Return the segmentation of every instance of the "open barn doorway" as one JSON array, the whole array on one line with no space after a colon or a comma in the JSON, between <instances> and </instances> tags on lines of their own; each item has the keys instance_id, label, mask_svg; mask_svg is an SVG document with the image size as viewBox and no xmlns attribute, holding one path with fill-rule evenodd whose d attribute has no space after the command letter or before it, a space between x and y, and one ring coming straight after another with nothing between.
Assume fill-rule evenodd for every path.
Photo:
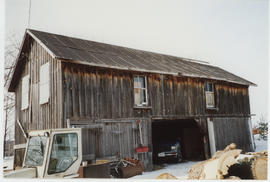
<instances>
[{"instance_id":1,"label":"open barn doorway","mask_svg":"<svg viewBox=\"0 0 270 182\"><path fill-rule=\"evenodd\" d=\"M173 145L179 142L182 156L182 160L201 160L205 159L203 141L203 136L200 129L198 125L194 119L181 119L177 120L152 120L152 133L153 155L153 163L157 163L161 161L167 162L174 158L173 154L172 149L174 149ZM170 149L172 154L167 155L166 151L170 151Z\"/></svg>"}]
</instances>

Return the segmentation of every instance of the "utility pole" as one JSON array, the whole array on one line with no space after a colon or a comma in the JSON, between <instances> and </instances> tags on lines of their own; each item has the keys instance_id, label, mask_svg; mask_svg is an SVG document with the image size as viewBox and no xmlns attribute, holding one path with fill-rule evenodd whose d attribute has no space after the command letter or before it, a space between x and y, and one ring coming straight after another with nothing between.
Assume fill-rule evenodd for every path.
<instances>
[{"instance_id":1,"label":"utility pole","mask_svg":"<svg viewBox=\"0 0 270 182\"><path fill-rule=\"evenodd\" d=\"M31 0L29 0L29 5L28 18L27 28L30 28L30 24L31 12Z\"/></svg>"}]
</instances>

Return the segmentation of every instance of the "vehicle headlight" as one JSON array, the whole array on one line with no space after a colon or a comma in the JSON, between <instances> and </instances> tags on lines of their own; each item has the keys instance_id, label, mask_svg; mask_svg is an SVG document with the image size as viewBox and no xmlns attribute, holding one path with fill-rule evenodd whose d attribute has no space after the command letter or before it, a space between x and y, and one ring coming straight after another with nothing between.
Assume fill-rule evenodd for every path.
<instances>
[{"instance_id":1,"label":"vehicle headlight","mask_svg":"<svg viewBox=\"0 0 270 182\"><path fill-rule=\"evenodd\" d=\"M172 150L176 150L176 146L171 146L171 148Z\"/></svg>"}]
</instances>

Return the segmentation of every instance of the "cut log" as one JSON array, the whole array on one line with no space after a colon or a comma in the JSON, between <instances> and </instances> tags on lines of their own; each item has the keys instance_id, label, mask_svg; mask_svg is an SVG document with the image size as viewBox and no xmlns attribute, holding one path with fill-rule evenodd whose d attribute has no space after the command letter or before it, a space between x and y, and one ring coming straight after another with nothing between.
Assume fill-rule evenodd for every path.
<instances>
[{"instance_id":1,"label":"cut log","mask_svg":"<svg viewBox=\"0 0 270 182\"><path fill-rule=\"evenodd\" d=\"M158 179L178 179L176 177L168 173L164 173L162 174L155 178Z\"/></svg>"},{"instance_id":2,"label":"cut log","mask_svg":"<svg viewBox=\"0 0 270 182\"><path fill-rule=\"evenodd\" d=\"M268 156L268 151L262 150L264 151L256 152L247 152L246 155L260 156Z\"/></svg>"},{"instance_id":3,"label":"cut log","mask_svg":"<svg viewBox=\"0 0 270 182\"><path fill-rule=\"evenodd\" d=\"M253 178L257 180L266 180L267 178L267 170L268 160L267 156L258 156L260 157L255 157L253 161L251 166Z\"/></svg>"},{"instance_id":4,"label":"cut log","mask_svg":"<svg viewBox=\"0 0 270 182\"><path fill-rule=\"evenodd\" d=\"M267 175L267 155L268 157L267 151L263 151L261 152L249 152L244 155L238 157L240 158L237 159L237 163L231 166L228 171L228 176L237 176L241 178L242 179L255 179L259 180L262 179L266 179Z\"/></svg>"},{"instance_id":5,"label":"cut log","mask_svg":"<svg viewBox=\"0 0 270 182\"><path fill-rule=\"evenodd\" d=\"M199 163L192 166L190 170L188 175L188 179L207 179L205 180L212 179L224 179L224 176L228 174L228 170L230 166L236 163L236 157L240 154L242 150L239 149L235 149L237 145L233 144L229 144L223 151L219 151L210 159Z\"/></svg>"}]
</instances>

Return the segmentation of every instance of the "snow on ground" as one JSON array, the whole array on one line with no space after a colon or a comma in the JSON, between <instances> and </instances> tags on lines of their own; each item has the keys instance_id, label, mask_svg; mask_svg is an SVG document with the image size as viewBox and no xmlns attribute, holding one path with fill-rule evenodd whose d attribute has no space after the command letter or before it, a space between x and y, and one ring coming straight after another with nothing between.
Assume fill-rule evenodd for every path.
<instances>
[{"instance_id":1,"label":"snow on ground","mask_svg":"<svg viewBox=\"0 0 270 182\"><path fill-rule=\"evenodd\" d=\"M265 150L267 151L268 147L267 146L268 140L264 140L260 139L258 134L256 135L254 135L254 139L255 141L256 147L255 151L258 152Z\"/></svg>"},{"instance_id":2,"label":"snow on ground","mask_svg":"<svg viewBox=\"0 0 270 182\"><path fill-rule=\"evenodd\" d=\"M3 165L4 169L7 170L13 169L13 163L14 157L13 156L11 157L5 157L3 160L4 164Z\"/></svg>"},{"instance_id":3,"label":"snow on ground","mask_svg":"<svg viewBox=\"0 0 270 182\"><path fill-rule=\"evenodd\" d=\"M259 135L254 135L254 139L256 147L255 152L267 151L268 147L268 140L263 140L259 138ZM240 154L237 158L237 160L241 160L246 158L250 158L254 157L252 155Z\"/></svg>"},{"instance_id":4,"label":"snow on ground","mask_svg":"<svg viewBox=\"0 0 270 182\"><path fill-rule=\"evenodd\" d=\"M143 174L132 177L132 179L154 179L161 174L165 173L169 173L173 175L178 178L183 179L187 179L188 172L192 165L193 165L199 162L198 161L194 162L190 161L188 161L184 162L175 164L164 164L164 167L161 169L149 172L143 172ZM261 152L259 151L267 150L267 141L260 139L258 135L256 135L254 136L256 147L256 152ZM12 169L13 167L13 157L6 157L4 160L4 167L7 167L4 169ZM245 157L245 155L241 156L244 157Z\"/></svg>"},{"instance_id":5,"label":"snow on ground","mask_svg":"<svg viewBox=\"0 0 270 182\"><path fill-rule=\"evenodd\" d=\"M186 161L186 162L179 163L175 164L164 164L164 168L155 171L147 172L143 172L143 174L132 177L132 179L154 179L161 174L166 173L172 174L174 176L178 178L185 179L187 179L187 176L188 172L192 165L196 164L197 162Z\"/></svg>"},{"instance_id":6,"label":"snow on ground","mask_svg":"<svg viewBox=\"0 0 270 182\"><path fill-rule=\"evenodd\" d=\"M172 174L174 176L181 179L187 179L189 168L190 170L191 166L199 162L195 162L187 161L188 162L184 162L176 164L165 164L163 168L155 171L147 172L143 172L143 174L132 177L132 179L154 179L161 174L166 173ZM259 135L255 135L254 138L256 146L256 150L254 151L258 152L269 149L268 148L267 145L268 142L259 138ZM249 157L251 157L243 154L240 154L239 158Z\"/></svg>"}]
</instances>

